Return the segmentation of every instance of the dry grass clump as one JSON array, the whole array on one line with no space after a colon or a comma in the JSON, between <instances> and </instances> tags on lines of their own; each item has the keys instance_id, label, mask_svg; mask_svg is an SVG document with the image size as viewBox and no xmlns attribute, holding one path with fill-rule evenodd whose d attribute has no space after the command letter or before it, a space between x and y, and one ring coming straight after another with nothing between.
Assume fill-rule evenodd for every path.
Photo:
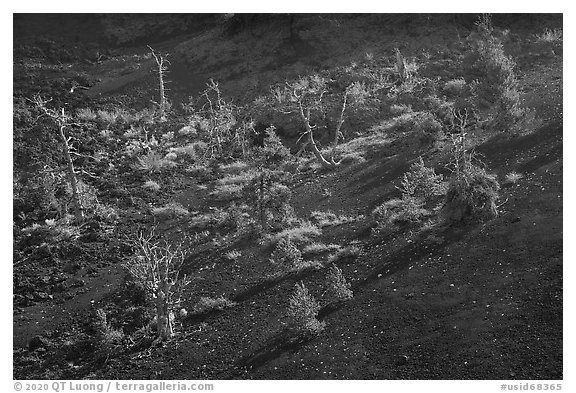
<instances>
[{"instance_id":1,"label":"dry grass clump","mask_svg":"<svg viewBox=\"0 0 576 393\"><path fill-rule=\"evenodd\" d=\"M149 180L145 182L142 187L146 189L154 192L158 192L161 188L161 187L157 182L150 180Z\"/></svg>"},{"instance_id":2,"label":"dry grass clump","mask_svg":"<svg viewBox=\"0 0 576 393\"><path fill-rule=\"evenodd\" d=\"M223 296L217 298L205 297L201 297L200 299L193 308L193 312L197 314L204 313L211 311L216 310L220 311L229 308L234 307L237 303L234 302Z\"/></svg>"},{"instance_id":3,"label":"dry grass clump","mask_svg":"<svg viewBox=\"0 0 576 393\"><path fill-rule=\"evenodd\" d=\"M219 201L230 201L238 199L242 196L243 186L238 184L219 184L210 194L210 196Z\"/></svg>"},{"instance_id":4,"label":"dry grass clump","mask_svg":"<svg viewBox=\"0 0 576 393\"><path fill-rule=\"evenodd\" d=\"M152 209L152 214L158 219L163 220L179 218L187 216L190 212L180 204L176 202L171 202L163 206Z\"/></svg>"},{"instance_id":5,"label":"dry grass clump","mask_svg":"<svg viewBox=\"0 0 576 393\"><path fill-rule=\"evenodd\" d=\"M229 174L235 174L237 175L245 171L249 168L249 164L243 161L235 161L231 163L223 165L220 166L220 170L224 173Z\"/></svg>"},{"instance_id":6,"label":"dry grass clump","mask_svg":"<svg viewBox=\"0 0 576 393\"><path fill-rule=\"evenodd\" d=\"M344 248L339 249L333 254L328 257L328 262L333 263L346 258L353 258L351 259L357 258L360 254L362 250L358 245L353 244Z\"/></svg>"},{"instance_id":7,"label":"dry grass clump","mask_svg":"<svg viewBox=\"0 0 576 393\"><path fill-rule=\"evenodd\" d=\"M516 184L519 180L523 178L523 175L519 173L515 172L511 172L505 175L505 183L508 184Z\"/></svg>"},{"instance_id":8,"label":"dry grass clump","mask_svg":"<svg viewBox=\"0 0 576 393\"><path fill-rule=\"evenodd\" d=\"M302 251L303 255L304 254L318 255L330 252L339 251L342 247L337 244L327 244L316 242L310 244L305 246Z\"/></svg>"},{"instance_id":9,"label":"dry grass clump","mask_svg":"<svg viewBox=\"0 0 576 393\"><path fill-rule=\"evenodd\" d=\"M273 235L269 235L265 240L266 245L274 245L282 239L286 239L292 242L297 243L304 243L309 242L312 237L320 236L321 231L318 227L307 221L304 221L297 227L287 229Z\"/></svg>"},{"instance_id":10,"label":"dry grass clump","mask_svg":"<svg viewBox=\"0 0 576 393\"><path fill-rule=\"evenodd\" d=\"M231 261L235 261L239 259L240 258L242 254L240 251L236 250L233 250L228 252L224 255L227 260Z\"/></svg>"},{"instance_id":11,"label":"dry grass clump","mask_svg":"<svg viewBox=\"0 0 576 393\"><path fill-rule=\"evenodd\" d=\"M449 81L444 85L443 90L446 95L450 97L460 97L465 95L467 87L466 81L462 78L458 79L453 79Z\"/></svg>"},{"instance_id":12,"label":"dry grass clump","mask_svg":"<svg viewBox=\"0 0 576 393\"><path fill-rule=\"evenodd\" d=\"M176 163L168 159L164 158L159 154L155 152L149 152L149 153L137 159L137 163L136 168L147 172L158 172L164 169L169 169L175 167Z\"/></svg>"},{"instance_id":13,"label":"dry grass clump","mask_svg":"<svg viewBox=\"0 0 576 393\"><path fill-rule=\"evenodd\" d=\"M337 215L334 213L329 211L325 212L321 211L312 211L311 214L311 219L321 228L329 226L334 226L341 225L347 223L356 221L359 218L355 217L351 217L342 215Z\"/></svg>"},{"instance_id":14,"label":"dry grass clump","mask_svg":"<svg viewBox=\"0 0 576 393\"><path fill-rule=\"evenodd\" d=\"M220 185L237 185L242 186L247 184L255 178L257 174L255 171L250 170L242 173L233 173L225 176L216 182ZM222 169L222 167L219 168Z\"/></svg>"}]
</instances>

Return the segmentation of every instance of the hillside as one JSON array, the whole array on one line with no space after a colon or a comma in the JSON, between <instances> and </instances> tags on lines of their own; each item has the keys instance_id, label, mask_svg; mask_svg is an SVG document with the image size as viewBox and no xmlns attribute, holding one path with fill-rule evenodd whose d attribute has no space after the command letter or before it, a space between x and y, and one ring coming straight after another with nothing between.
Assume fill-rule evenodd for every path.
<instances>
[{"instance_id":1,"label":"hillside","mask_svg":"<svg viewBox=\"0 0 576 393\"><path fill-rule=\"evenodd\" d=\"M171 15L157 16L16 15L14 22L13 323L14 379L563 379L563 63L561 15L494 15L489 20L473 15ZM162 281L146 286L146 246L154 243L152 255L170 255L173 300L169 305L170 337L159 337L163 319L157 307ZM160 98L157 59L166 60L166 103ZM63 148L67 142L78 188L75 193ZM297 290L300 283L314 299ZM71 139L62 143L58 129Z\"/></svg>"}]
</instances>

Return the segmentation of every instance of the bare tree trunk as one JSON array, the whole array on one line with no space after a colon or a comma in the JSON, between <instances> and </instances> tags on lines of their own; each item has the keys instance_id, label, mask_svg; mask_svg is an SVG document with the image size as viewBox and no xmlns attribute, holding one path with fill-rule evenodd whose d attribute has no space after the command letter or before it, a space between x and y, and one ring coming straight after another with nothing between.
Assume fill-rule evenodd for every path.
<instances>
[{"instance_id":1,"label":"bare tree trunk","mask_svg":"<svg viewBox=\"0 0 576 393\"><path fill-rule=\"evenodd\" d=\"M168 67L165 64L167 61L164 56L160 54L158 56L156 53L150 46L148 46L157 64L158 69L159 87L160 100L159 105L160 115L161 121L166 119L165 113L167 109L168 105L165 93L165 84L164 75Z\"/></svg>"},{"instance_id":2,"label":"bare tree trunk","mask_svg":"<svg viewBox=\"0 0 576 393\"><path fill-rule=\"evenodd\" d=\"M406 66L406 62L403 56L398 48L395 48L396 60L396 68L399 75L402 81L407 81L410 77L410 75L408 70Z\"/></svg>"},{"instance_id":3,"label":"bare tree trunk","mask_svg":"<svg viewBox=\"0 0 576 393\"><path fill-rule=\"evenodd\" d=\"M158 73L159 81L160 103L160 114L163 119L165 116L165 112L164 114L166 103L164 81L164 76L162 70L162 63L160 63Z\"/></svg>"},{"instance_id":4,"label":"bare tree trunk","mask_svg":"<svg viewBox=\"0 0 576 393\"><path fill-rule=\"evenodd\" d=\"M44 100L38 95L29 101L31 101L46 115L51 118L58 128L66 163L66 174L72 190L72 197L73 201L75 218L77 222L81 222L85 219L83 208L80 197L78 182L75 171L70 149L69 140L66 136L65 132L65 128L71 124L70 117L66 115L63 108L59 111L53 109L49 109L46 105L48 101Z\"/></svg>"},{"instance_id":5,"label":"bare tree trunk","mask_svg":"<svg viewBox=\"0 0 576 393\"><path fill-rule=\"evenodd\" d=\"M170 312L168 299L166 299L166 294L169 293L168 283L162 281L158 284L161 288L157 294L156 304L157 312L157 328L158 338L162 340L166 340L170 339L173 335L173 329L172 322L170 316Z\"/></svg>"},{"instance_id":6,"label":"bare tree trunk","mask_svg":"<svg viewBox=\"0 0 576 393\"><path fill-rule=\"evenodd\" d=\"M319 162L324 168L332 169L337 165L333 162L327 161L318 148L313 136L313 130L311 126L309 121L310 117L310 109L307 109L306 116L301 106L301 116L302 116L308 137L309 144L312 146L313 153Z\"/></svg>"},{"instance_id":7,"label":"bare tree trunk","mask_svg":"<svg viewBox=\"0 0 576 393\"><path fill-rule=\"evenodd\" d=\"M72 190L72 194L73 200L75 217L77 222L82 222L84 219L84 213L82 205L80 198L77 179L73 163L71 156L67 138L64 132L65 124L59 125L60 137L62 141L63 148L67 166L67 173Z\"/></svg>"},{"instance_id":8,"label":"bare tree trunk","mask_svg":"<svg viewBox=\"0 0 576 393\"><path fill-rule=\"evenodd\" d=\"M337 164L334 160L334 158L340 135L341 135L341 128L344 122L344 115L346 108L348 95L348 91L347 90L344 94L343 102L339 120L336 128L333 142L332 149L330 155L330 160L333 165L337 165Z\"/></svg>"}]
</instances>

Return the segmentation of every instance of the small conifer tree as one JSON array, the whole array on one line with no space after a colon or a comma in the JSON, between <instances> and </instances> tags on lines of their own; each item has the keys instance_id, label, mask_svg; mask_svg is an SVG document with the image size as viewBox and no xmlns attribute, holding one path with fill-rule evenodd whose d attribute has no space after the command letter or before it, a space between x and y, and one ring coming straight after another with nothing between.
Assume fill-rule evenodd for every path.
<instances>
[{"instance_id":1,"label":"small conifer tree","mask_svg":"<svg viewBox=\"0 0 576 393\"><path fill-rule=\"evenodd\" d=\"M343 302L349 300L353 297L353 293L351 289L351 284L347 281L342 272L336 265L332 264L328 272L327 279L328 287L326 291L327 298L335 302Z\"/></svg>"},{"instance_id":2,"label":"small conifer tree","mask_svg":"<svg viewBox=\"0 0 576 393\"><path fill-rule=\"evenodd\" d=\"M287 314L289 320L288 324L288 328L295 333L301 335L317 335L325 328L326 324L318 320L317 317L320 306L316 300L309 292L303 283L295 284L295 288L289 302L289 306Z\"/></svg>"}]
</instances>

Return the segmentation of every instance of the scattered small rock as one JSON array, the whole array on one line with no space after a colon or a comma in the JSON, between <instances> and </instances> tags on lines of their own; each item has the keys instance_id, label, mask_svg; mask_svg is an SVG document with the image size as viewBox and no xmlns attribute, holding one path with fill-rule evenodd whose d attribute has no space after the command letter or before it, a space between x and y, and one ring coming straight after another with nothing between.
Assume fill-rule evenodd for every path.
<instances>
[{"instance_id":1,"label":"scattered small rock","mask_svg":"<svg viewBox=\"0 0 576 393\"><path fill-rule=\"evenodd\" d=\"M396 361L396 365L401 366L407 364L409 360L409 357L406 355L402 355L398 357Z\"/></svg>"}]
</instances>

